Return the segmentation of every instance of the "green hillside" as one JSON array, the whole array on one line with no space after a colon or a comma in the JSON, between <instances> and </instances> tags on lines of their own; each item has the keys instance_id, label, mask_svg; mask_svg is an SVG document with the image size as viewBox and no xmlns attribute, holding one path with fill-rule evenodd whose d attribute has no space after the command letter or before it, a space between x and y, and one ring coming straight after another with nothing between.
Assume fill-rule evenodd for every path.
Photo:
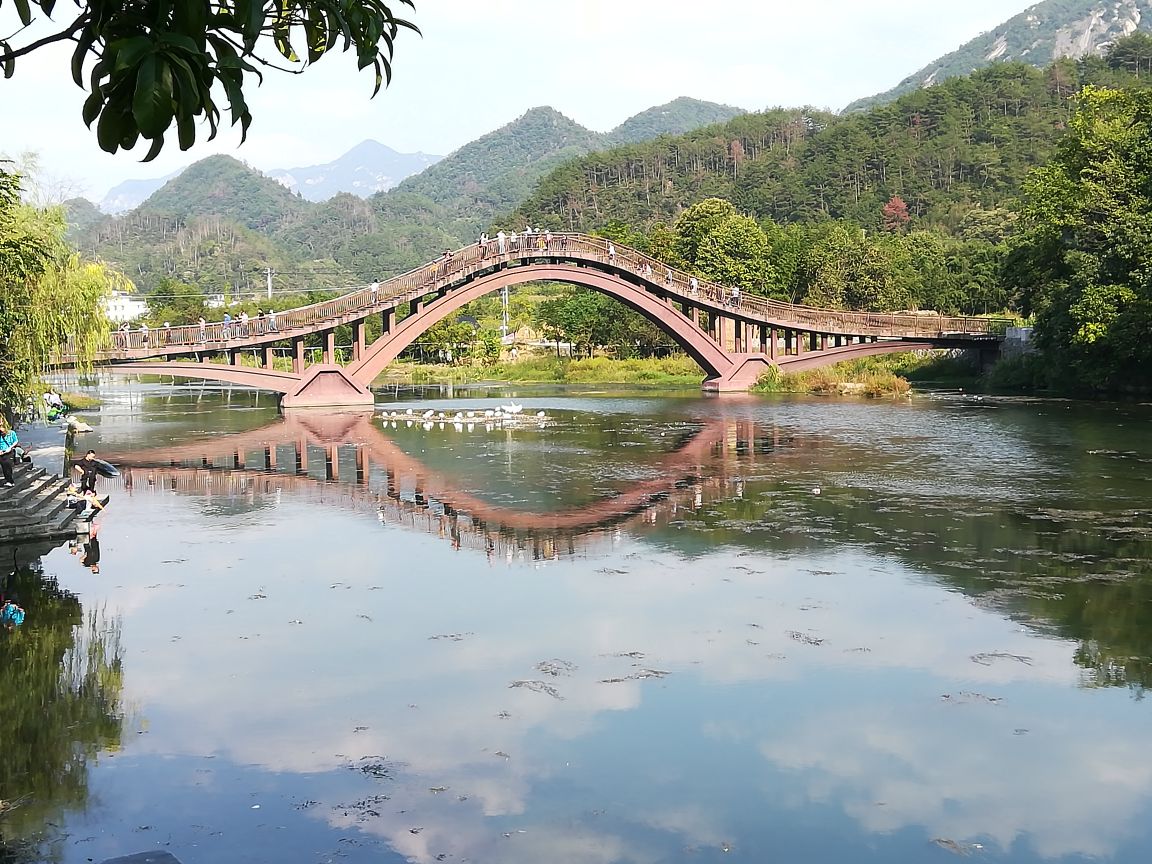
<instances>
[{"instance_id":1,"label":"green hillside","mask_svg":"<svg viewBox=\"0 0 1152 864\"><path fill-rule=\"evenodd\" d=\"M696 129L725 122L746 113L743 109L684 97L680 97L664 105L656 106L631 117L606 135L605 140L606 145L622 145L651 140L663 135L681 135Z\"/></svg>"},{"instance_id":2,"label":"green hillside","mask_svg":"<svg viewBox=\"0 0 1152 864\"><path fill-rule=\"evenodd\" d=\"M901 196L918 223L955 229L969 209L994 208L1015 197L1028 170L1047 161L1070 116L1072 96L1085 84L1132 79L1100 58L1077 63L1065 60L1044 71L1021 64L999 64L965 78L952 79L930 89L915 91L871 111L840 117L802 109L779 109L741 116L721 126L596 153L570 163L545 176L515 217L559 229L592 230L616 220L637 227L670 221L686 207L709 196L730 199L741 211L782 223L844 218L868 227L879 227L882 207L895 195Z\"/></svg>"},{"instance_id":3,"label":"green hillside","mask_svg":"<svg viewBox=\"0 0 1152 864\"><path fill-rule=\"evenodd\" d=\"M267 231L290 221L307 209L309 203L280 184L230 156L216 155L198 161L151 195L134 213L146 216L170 217L185 221L195 217L214 216L229 220L252 230Z\"/></svg>"},{"instance_id":4,"label":"green hillside","mask_svg":"<svg viewBox=\"0 0 1152 864\"><path fill-rule=\"evenodd\" d=\"M860 111L890 102L903 94L973 72L999 62L1022 62L1042 69L1062 57L1078 58L1103 54L1116 40L1138 29L1152 31L1152 0L1045 0L1034 5L995 28L974 38L955 51L933 61L886 92L858 100L845 108L846 112Z\"/></svg>"}]
</instances>

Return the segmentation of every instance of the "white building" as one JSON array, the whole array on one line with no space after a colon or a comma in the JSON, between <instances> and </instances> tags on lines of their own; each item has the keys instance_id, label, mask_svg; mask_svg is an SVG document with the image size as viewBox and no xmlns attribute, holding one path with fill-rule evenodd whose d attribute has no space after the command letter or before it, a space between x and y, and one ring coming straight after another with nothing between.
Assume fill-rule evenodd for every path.
<instances>
[{"instance_id":1,"label":"white building","mask_svg":"<svg viewBox=\"0 0 1152 864\"><path fill-rule=\"evenodd\" d=\"M147 313L147 305L145 301L135 296L120 292L114 292L111 296L105 298L104 303L105 314L112 322L119 323L126 321L133 321Z\"/></svg>"}]
</instances>

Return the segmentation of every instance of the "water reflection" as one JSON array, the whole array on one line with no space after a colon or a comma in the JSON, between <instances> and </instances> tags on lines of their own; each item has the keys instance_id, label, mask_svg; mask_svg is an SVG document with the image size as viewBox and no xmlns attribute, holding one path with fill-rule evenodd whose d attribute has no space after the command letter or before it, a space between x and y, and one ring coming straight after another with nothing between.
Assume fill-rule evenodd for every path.
<instances>
[{"instance_id":1,"label":"water reflection","mask_svg":"<svg viewBox=\"0 0 1152 864\"><path fill-rule=\"evenodd\" d=\"M757 860L917 862L958 852L1012 862L1094 857L1142 862L1152 850L1152 773L1143 768L1148 709L1112 683L1139 693L1150 653L1145 478L1106 481L1045 440L1050 430L1086 449L1140 450L1099 429L950 405L751 405L605 414L556 409L552 428L479 435L378 424L362 417L284 419L233 435L169 436L156 448L101 445L131 483L104 518L108 568L89 590L123 614L132 645L124 697L143 711L124 754L93 773L103 808L67 821L73 836L99 838L64 850L68 861L133 850L162 835L185 860L265 860L273 854L320 860L624 861ZM964 440L976 442L967 452L939 450Z\"/></svg>"},{"instance_id":2,"label":"water reflection","mask_svg":"<svg viewBox=\"0 0 1152 864\"><path fill-rule=\"evenodd\" d=\"M83 809L88 802L89 762L100 752L116 748L120 744L122 671L119 623L96 610L85 614L76 595L61 587L57 578L43 573L39 561L48 548L25 548L17 551L7 548L15 568L4 579L3 594L18 600L28 613L25 625L0 635L0 861L37 861L59 855L62 838L44 830L69 810Z\"/></svg>"}]
</instances>

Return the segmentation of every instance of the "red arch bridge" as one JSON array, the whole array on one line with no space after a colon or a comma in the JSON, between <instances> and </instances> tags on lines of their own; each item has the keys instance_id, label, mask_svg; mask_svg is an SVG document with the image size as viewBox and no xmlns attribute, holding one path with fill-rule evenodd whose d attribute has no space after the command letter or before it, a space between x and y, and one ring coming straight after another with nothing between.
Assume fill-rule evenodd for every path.
<instances>
[{"instance_id":1,"label":"red arch bridge","mask_svg":"<svg viewBox=\"0 0 1152 864\"><path fill-rule=\"evenodd\" d=\"M97 355L96 362L125 372L206 379L280 392L284 408L372 405L371 384L387 365L434 324L488 293L530 281L551 280L583 286L616 298L660 327L701 366L705 391L744 391L772 366L788 371L800 371L864 356L923 349L960 348L997 352L1007 322L1001 319L915 314L854 313L819 309L734 292L722 285L694 279L635 250L582 234L531 235L531 241L500 249L496 241L470 246L372 287L360 288L330 300L276 313L274 318L250 319L246 327L216 323L116 334L116 346ZM343 324L352 327L351 361L339 364L334 331ZM273 348L290 345L291 371L273 368ZM364 324L371 316L380 316L383 335L366 345ZM320 363L309 363L305 340L319 335L322 347ZM258 365L244 364L255 353ZM63 363L72 359L65 349Z\"/></svg>"}]
</instances>

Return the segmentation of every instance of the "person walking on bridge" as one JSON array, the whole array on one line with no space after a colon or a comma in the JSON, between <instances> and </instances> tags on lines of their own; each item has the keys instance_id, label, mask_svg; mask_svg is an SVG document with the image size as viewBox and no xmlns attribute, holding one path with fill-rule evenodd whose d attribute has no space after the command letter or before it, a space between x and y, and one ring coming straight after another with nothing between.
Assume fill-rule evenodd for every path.
<instances>
[{"instance_id":1,"label":"person walking on bridge","mask_svg":"<svg viewBox=\"0 0 1152 864\"><path fill-rule=\"evenodd\" d=\"M207 323L205 318L202 314L198 319L199 333L199 339L201 343L206 343L206 325Z\"/></svg>"},{"instance_id":2,"label":"person walking on bridge","mask_svg":"<svg viewBox=\"0 0 1152 864\"><path fill-rule=\"evenodd\" d=\"M497 243L497 248L498 254L502 255L506 253L506 235L503 230L499 230L496 235Z\"/></svg>"},{"instance_id":3,"label":"person walking on bridge","mask_svg":"<svg viewBox=\"0 0 1152 864\"><path fill-rule=\"evenodd\" d=\"M608 242L607 252L610 264L614 266L616 262L616 252L613 242Z\"/></svg>"},{"instance_id":4,"label":"person walking on bridge","mask_svg":"<svg viewBox=\"0 0 1152 864\"><path fill-rule=\"evenodd\" d=\"M513 230L510 234L510 249L513 254L518 254L520 243L520 239L517 233Z\"/></svg>"},{"instance_id":5,"label":"person walking on bridge","mask_svg":"<svg viewBox=\"0 0 1152 864\"><path fill-rule=\"evenodd\" d=\"M231 328L232 320L230 313L225 312L222 320L221 337L222 341L227 341L231 339L232 332Z\"/></svg>"},{"instance_id":6,"label":"person walking on bridge","mask_svg":"<svg viewBox=\"0 0 1152 864\"><path fill-rule=\"evenodd\" d=\"M267 314L268 326L269 332L277 332L276 314L275 310L270 307Z\"/></svg>"},{"instance_id":7,"label":"person walking on bridge","mask_svg":"<svg viewBox=\"0 0 1152 864\"><path fill-rule=\"evenodd\" d=\"M371 303L374 304L378 301L379 285L379 280L374 280L371 284L370 288L371 294Z\"/></svg>"}]
</instances>

